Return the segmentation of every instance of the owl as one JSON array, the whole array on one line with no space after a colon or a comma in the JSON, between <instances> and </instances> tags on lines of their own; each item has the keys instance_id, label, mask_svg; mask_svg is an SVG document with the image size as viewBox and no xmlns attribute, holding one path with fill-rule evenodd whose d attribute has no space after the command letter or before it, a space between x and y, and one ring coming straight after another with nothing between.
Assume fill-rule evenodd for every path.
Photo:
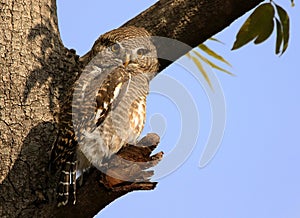
<instances>
[{"instance_id":1,"label":"owl","mask_svg":"<svg viewBox=\"0 0 300 218\"><path fill-rule=\"evenodd\" d=\"M90 60L88 65L83 70L72 91L72 97L69 98L68 107L61 119L61 132L55 150L55 159L61 166L61 177L58 186L58 206L65 205L69 202L70 189L73 193L73 204L76 200L76 171L82 172L92 166L96 167L100 170L110 157L118 152L121 148L127 144L135 144L143 129L145 121L146 102L146 98L149 91L149 82L156 74L158 70L158 62L156 49L150 37L150 34L143 28L139 28L131 26L113 30L101 36L95 43L91 51L94 58Z\"/></svg>"}]
</instances>

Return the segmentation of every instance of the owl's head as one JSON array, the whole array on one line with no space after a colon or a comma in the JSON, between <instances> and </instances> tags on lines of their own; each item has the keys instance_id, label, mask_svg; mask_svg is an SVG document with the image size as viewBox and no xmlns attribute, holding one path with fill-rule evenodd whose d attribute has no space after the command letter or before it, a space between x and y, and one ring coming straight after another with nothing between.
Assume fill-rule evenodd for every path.
<instances>
[{"instance_id":1,"label":"owl's head","mask_svg":"<svg viewBox=\"0 0 300 218\"><path fill-rule=\"evenodd\" d=\"M113 30L102 35L97 41L94 48L101 57L102 61L101 62L102 67L110 67L114 66L119 67L124 67L128 72L135 73L155 73L158 69L158 65L157 54L156 49L152 41L149 33L143 28L140 28L131 26L129 27L124 27L117 29Z\"/></svg>"}]
</instances>

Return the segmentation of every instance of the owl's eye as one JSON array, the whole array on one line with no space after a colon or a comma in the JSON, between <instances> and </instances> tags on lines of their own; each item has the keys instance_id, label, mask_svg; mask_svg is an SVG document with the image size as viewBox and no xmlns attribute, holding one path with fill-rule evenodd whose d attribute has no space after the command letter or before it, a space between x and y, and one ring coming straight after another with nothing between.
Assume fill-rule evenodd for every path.
<instances>
[{"instance_id":1,"label":"owl's eye","mask_svg":"<svg viewBox=\"0 0 300 218\"><path fill-rule=\"evenodd\" d=\"M150 51L147 49L142 48L137 50L137 54L140 58L141 57L148 53Z\"/></svg>"},{"instance_id":2,"label":"owl's eye","mask_svg":"<svg viewBox=\"0 0 300 218\"><path fill-rule=\"evenodd\" d=\"M117 44L112 45L111 47L111 51L115 53L118 53L120 50L120 45L116 43Z\"/></svg>"}]
</instances>

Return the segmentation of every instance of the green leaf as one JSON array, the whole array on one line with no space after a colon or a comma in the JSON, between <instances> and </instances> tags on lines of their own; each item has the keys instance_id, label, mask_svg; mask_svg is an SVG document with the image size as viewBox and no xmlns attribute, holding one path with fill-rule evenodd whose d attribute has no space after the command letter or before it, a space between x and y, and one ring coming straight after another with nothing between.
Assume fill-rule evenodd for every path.
<instances>
[{"instance_id":1,"label":"green leaf","mask_svg":"<svg viewBox=\"0 0 300 218\"><path fill-rule=\"evenodd\" d=\"M295 5L294 0L291 0L291 7L294 7Z\"/></svg>"},{"instance_id":2,"label":"green leaf","mask_svg":"<svg viewBox=\"0 0 300 218\"><path fill-rule=\"evenodd\" d=\"M228 65L229 66L230 66L232 65L221 56L216 53L205 45L204 44L200 44L198 47L202 50L209 55L222 62Z\"/></svg>"},{"instance_id":3,"label":"green leaf","mask_svg":"<svg viewBox=\"0 0 300 218\"><path fill-rule=\"evenodd\" d=\"M188 52L187 54L186 52L186 56L191 59L191 54L190 53L192 52Z\"/></svg>"},{"instance_id":4,"label":"green leaf","mask_svg":"<svg viewBox=\"0 0 300 218\"><path fill-rule=\"evenodd\" d=\"M209 40L217 42L222 44L225 45L225 43L221 41L216 38L211 37L210 39L209 37Z\"/></svg>"},{"instance_id":5,"label":"green leaf","mask_svg":"<svg viewBox=\"0 0 300 218\"><path fill-rule=\"evenodd\" d=\"M282 26L283 38L283 48L281 54L283 54L286 50L288 46L289 40L289 17L287 13L283 8L276 4L275 4L279 17Z\"/></svg>"},{"instance_id":6,"label":"green leaf","mask_svg":"<svg viewBox=\"0 0 300 218\"><path fill-rule=\"evenodd\" d=\"M269 38L273 31L274 27L274 16L275 12L273 6L270 4L265 4L265 6L260 10L263 10L263 13L261 17L260 16L260 21L258 24L258 28L260 28L258 37L255 39L254 44L258 44L263 42L268 38Z\"/></svg>"},{"instance_id":7,"label":"green leaf","mask_svg":"<svg viewBox=\"0 0 300 218\"><path fill-rule=\"evenodd\" d=\"M197 56L202 60L212 67L213 68L214 68L221 71L233 76L234 74L222 68L215 64L211 61L200 54L199 52L193 51L195 54Z\"/></svg>"},{"instance_id":8,"label":"green leaf","mask_svg":"<svg viewBox=\"0 0 300 218\"><path fill-rule=\"evenodd\" d=\"M213 90L213 88L210 80L207 73L201 63L198 59L199 58L197 58L193 56L191 56L192 61L194 62L199 70L202 74L212 90Z\"/></svg>"},{"instance_id":9,"label":"green leaf","mask_svg":"<svg viewBox=\"0 0 300 218\"><path fill-rule=\"evenodd\" d=\"M283 42L283 40L282 27L280 22L276 17L276 27L277 31L276 38L276 48L275 53L278 54L280 53L280 49Z\"/></svg>"},{"instance_id":10,"label":"green leaf","mask_svg":"<svg viewBox=\"0 0 300 218\"><path fill-rule=\"evenodd\" d=\"M238 49L239 48L245 45L251 41L255 39L254 44L258 44L266 40L271 34L273 30L274 26L274 20L273 22L274 14L274 10L273 6L269 3L265 3L257 7L254 11L247 19L240 29L236 37L232 50Z\"/></svg>"}]
</instances>

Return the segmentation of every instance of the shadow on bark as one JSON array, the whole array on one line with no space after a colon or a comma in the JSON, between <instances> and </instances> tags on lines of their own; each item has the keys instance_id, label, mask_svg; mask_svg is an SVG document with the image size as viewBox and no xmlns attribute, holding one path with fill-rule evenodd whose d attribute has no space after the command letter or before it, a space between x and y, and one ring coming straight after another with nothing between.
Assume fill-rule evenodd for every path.
<instances>
[{"instance_id":1,"label":"shadow on bark","mask_svg":"<svg viewBox=\"0 0 300 218\"><path fill-rule=\"evenodd\" d=\"M48 83L49 90L48 92L48 96L50 104L50 110L52 113L57 112L55 109L58 103L59 109L63 106L67 96L74 83L78 77L80 72L80 66L79 57L74 49L70 49L65 48L59 40L60 38L55 32L49 20L48 20L46 25L38 25L32 28L27 38L29 42L35 40L39 37L42 37L40 48L40 56L35 56L35 59L39 62L41 67L33 70L30 74L27 79L25 88L23 94L23 103L26 102L31 91L35 86L42 86ZM53 48L53 46L57 46L59 48Z\"/></svg>"},{"instance_id":2,"label":"shadow on bark","mask_svg":"<svg viewBox=\"0 0 300 218\"><path fill-rule=\"evenodd\" d=\"M48 162L50 149L49 144L54 142L55 131L54 124L50 122L43 122L31 129L29 133L24 140L22 148L17 159L5 180L0 185L0 205L4 208L15 208L15 211L2 211L3 218L7 214L9 218L12 213L19 217L28 217L28 213L34 215L37 209L50 200L51 196L53 196L53 188L49 186L54 183L50 181L51 178L48 169Z\"/></svg>"}]
</instances>

